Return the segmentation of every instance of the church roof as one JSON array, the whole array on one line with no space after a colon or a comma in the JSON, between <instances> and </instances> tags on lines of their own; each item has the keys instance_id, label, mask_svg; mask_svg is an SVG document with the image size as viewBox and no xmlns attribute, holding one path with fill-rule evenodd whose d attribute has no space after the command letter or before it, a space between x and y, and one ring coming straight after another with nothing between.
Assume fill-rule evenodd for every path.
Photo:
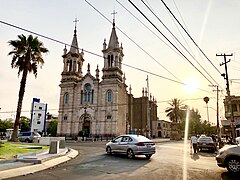
<instances>
[{"instance_id":1,"label":"church roof","mask_svg":"<svg viewBox=\"0 0 240 180\"><path fill-rule=\"evenodd\" d=\"M74 34L71 46L70 51L71 53L75 53L79 54L78 44L77 40L77 36L76 31L77 33L76 29L75 27Z\"/></svg>"},{"instance_id":2,"label":"church roof","mask_svg":"<svg viewBox=\"0 0 240 180\"><path fill-rule=\"evenodd\" d=\"M87 73L82 79L85 80L88 76L92 81L93 79L93 81L97 79L89 73Z\"/></svg>"},{"instance_id":3,"label":"church roof","mask_svg":"<svg viewBox=\"0 0 240 180\"><path fill-rule=\"evenodd\" d=\"M116 33L115 26L115 22L113 22L113 26L110 38L108 46L108 48L118 48L119 46L118 38Z\"/></svg>"}]
</instances>

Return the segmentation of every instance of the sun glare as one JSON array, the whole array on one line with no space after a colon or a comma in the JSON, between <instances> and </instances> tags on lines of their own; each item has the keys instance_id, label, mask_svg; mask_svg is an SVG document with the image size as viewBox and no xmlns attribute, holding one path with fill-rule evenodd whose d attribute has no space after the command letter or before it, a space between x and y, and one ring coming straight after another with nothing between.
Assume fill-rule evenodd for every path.
<instances>
[{"instance_id":1,"label":"sun glare","mask_svg":"<svg viewBox=\"0 0 240 180\"><path fill-rule=\"evenodd\" d=\"M198 91L199 87L200 87L199 82L197 79L191 78L187 80L186 80L184 84L185 84L184 87L183 86L185 92L189 94L192 94Z\"/></svg>"}]
</instances>

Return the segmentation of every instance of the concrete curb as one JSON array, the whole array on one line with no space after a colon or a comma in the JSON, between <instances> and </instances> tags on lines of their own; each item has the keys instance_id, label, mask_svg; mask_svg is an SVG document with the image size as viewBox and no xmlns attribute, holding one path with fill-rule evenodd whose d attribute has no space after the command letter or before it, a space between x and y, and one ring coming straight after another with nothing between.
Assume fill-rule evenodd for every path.
<instances>
[{"instance_id":1,"label":"concrete curb","mask_svg":"<svg viewBox=\"0 0 240 180\"><path fill-rule=\"evenodd\" d=\"M74 158L78 155L78 151L74 150L75 149L70 149L70 151L66 154L62 156L58 157L45 161L41 164L38 164L12 169L1 171L0 172L0 179L10 178L12 177L21 176L29 174L33 174L33 173L47 169L48 169L57 165L65 162L70 160Z\"/></svg>"}]
</instances>

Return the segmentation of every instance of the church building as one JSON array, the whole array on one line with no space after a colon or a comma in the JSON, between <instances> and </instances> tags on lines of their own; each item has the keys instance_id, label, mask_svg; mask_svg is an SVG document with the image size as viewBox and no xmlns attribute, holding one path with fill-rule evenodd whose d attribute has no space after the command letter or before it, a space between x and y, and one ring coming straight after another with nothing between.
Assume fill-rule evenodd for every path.
<instances>
[{"instance_id":1,"label":"church building","mask_svg":"<svg viewBox=\"0 0 240 180\"><path fill-rule=\"evenodd\" d=\"M60 136L68 136L72 137L79 136L93 137L97 136L108 137L113 137L121 134L134 133L143 133L151 130L151 121L158 119L157 118L157 109L156 100L153 99L147 96L147 90L143 90L142 97L135 99L131 93L131 86L128 94L125 75L122 70L123 56L124 58L122 43L120 46L116 32L115 23L113 20L113 25L109 43L104 40L102 53L103 53L104 66L102 69L102 77L100 80L99 73L100 71L98 65L93 75L90 71L90 64L87 64L87 73L83 74L82 69L85 60L83 52L79 50L78 46L76 26L75 28L72 42L69 52L65 47L63 56L63 68L60 86L61 89L60 94L59 109L57 135Z\"/></svg>"}]
</instances>

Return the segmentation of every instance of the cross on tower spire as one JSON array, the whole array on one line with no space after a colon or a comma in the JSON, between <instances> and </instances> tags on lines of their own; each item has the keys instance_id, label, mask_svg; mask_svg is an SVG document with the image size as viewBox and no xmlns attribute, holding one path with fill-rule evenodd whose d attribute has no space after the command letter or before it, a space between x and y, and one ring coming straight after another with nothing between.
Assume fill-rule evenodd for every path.
<instances>
[{"instance_id":1,"label":"cross on tower spire","mask_svg":"<svg viewBox=\"0 0 240 180\"><path fill-rule=\"evenodd\" d=\"M112 14L111 12L112 16L113 14L113 25L115 28L115 14L117 14L117 11L116 13L114 9Z\"/></svg>"},{"instance_id":2,"label":"cross on tower spire","mask_svg":"<svg viewBox=\"0 0 240 180\"><path fill-rule=\"evenodd\" d=\"M79 21L76 17L74 21L73 21L75 24L75 28L74 32L76 35L76 30L77 22L79 22Z\"/></svg>"}]
</instances>

